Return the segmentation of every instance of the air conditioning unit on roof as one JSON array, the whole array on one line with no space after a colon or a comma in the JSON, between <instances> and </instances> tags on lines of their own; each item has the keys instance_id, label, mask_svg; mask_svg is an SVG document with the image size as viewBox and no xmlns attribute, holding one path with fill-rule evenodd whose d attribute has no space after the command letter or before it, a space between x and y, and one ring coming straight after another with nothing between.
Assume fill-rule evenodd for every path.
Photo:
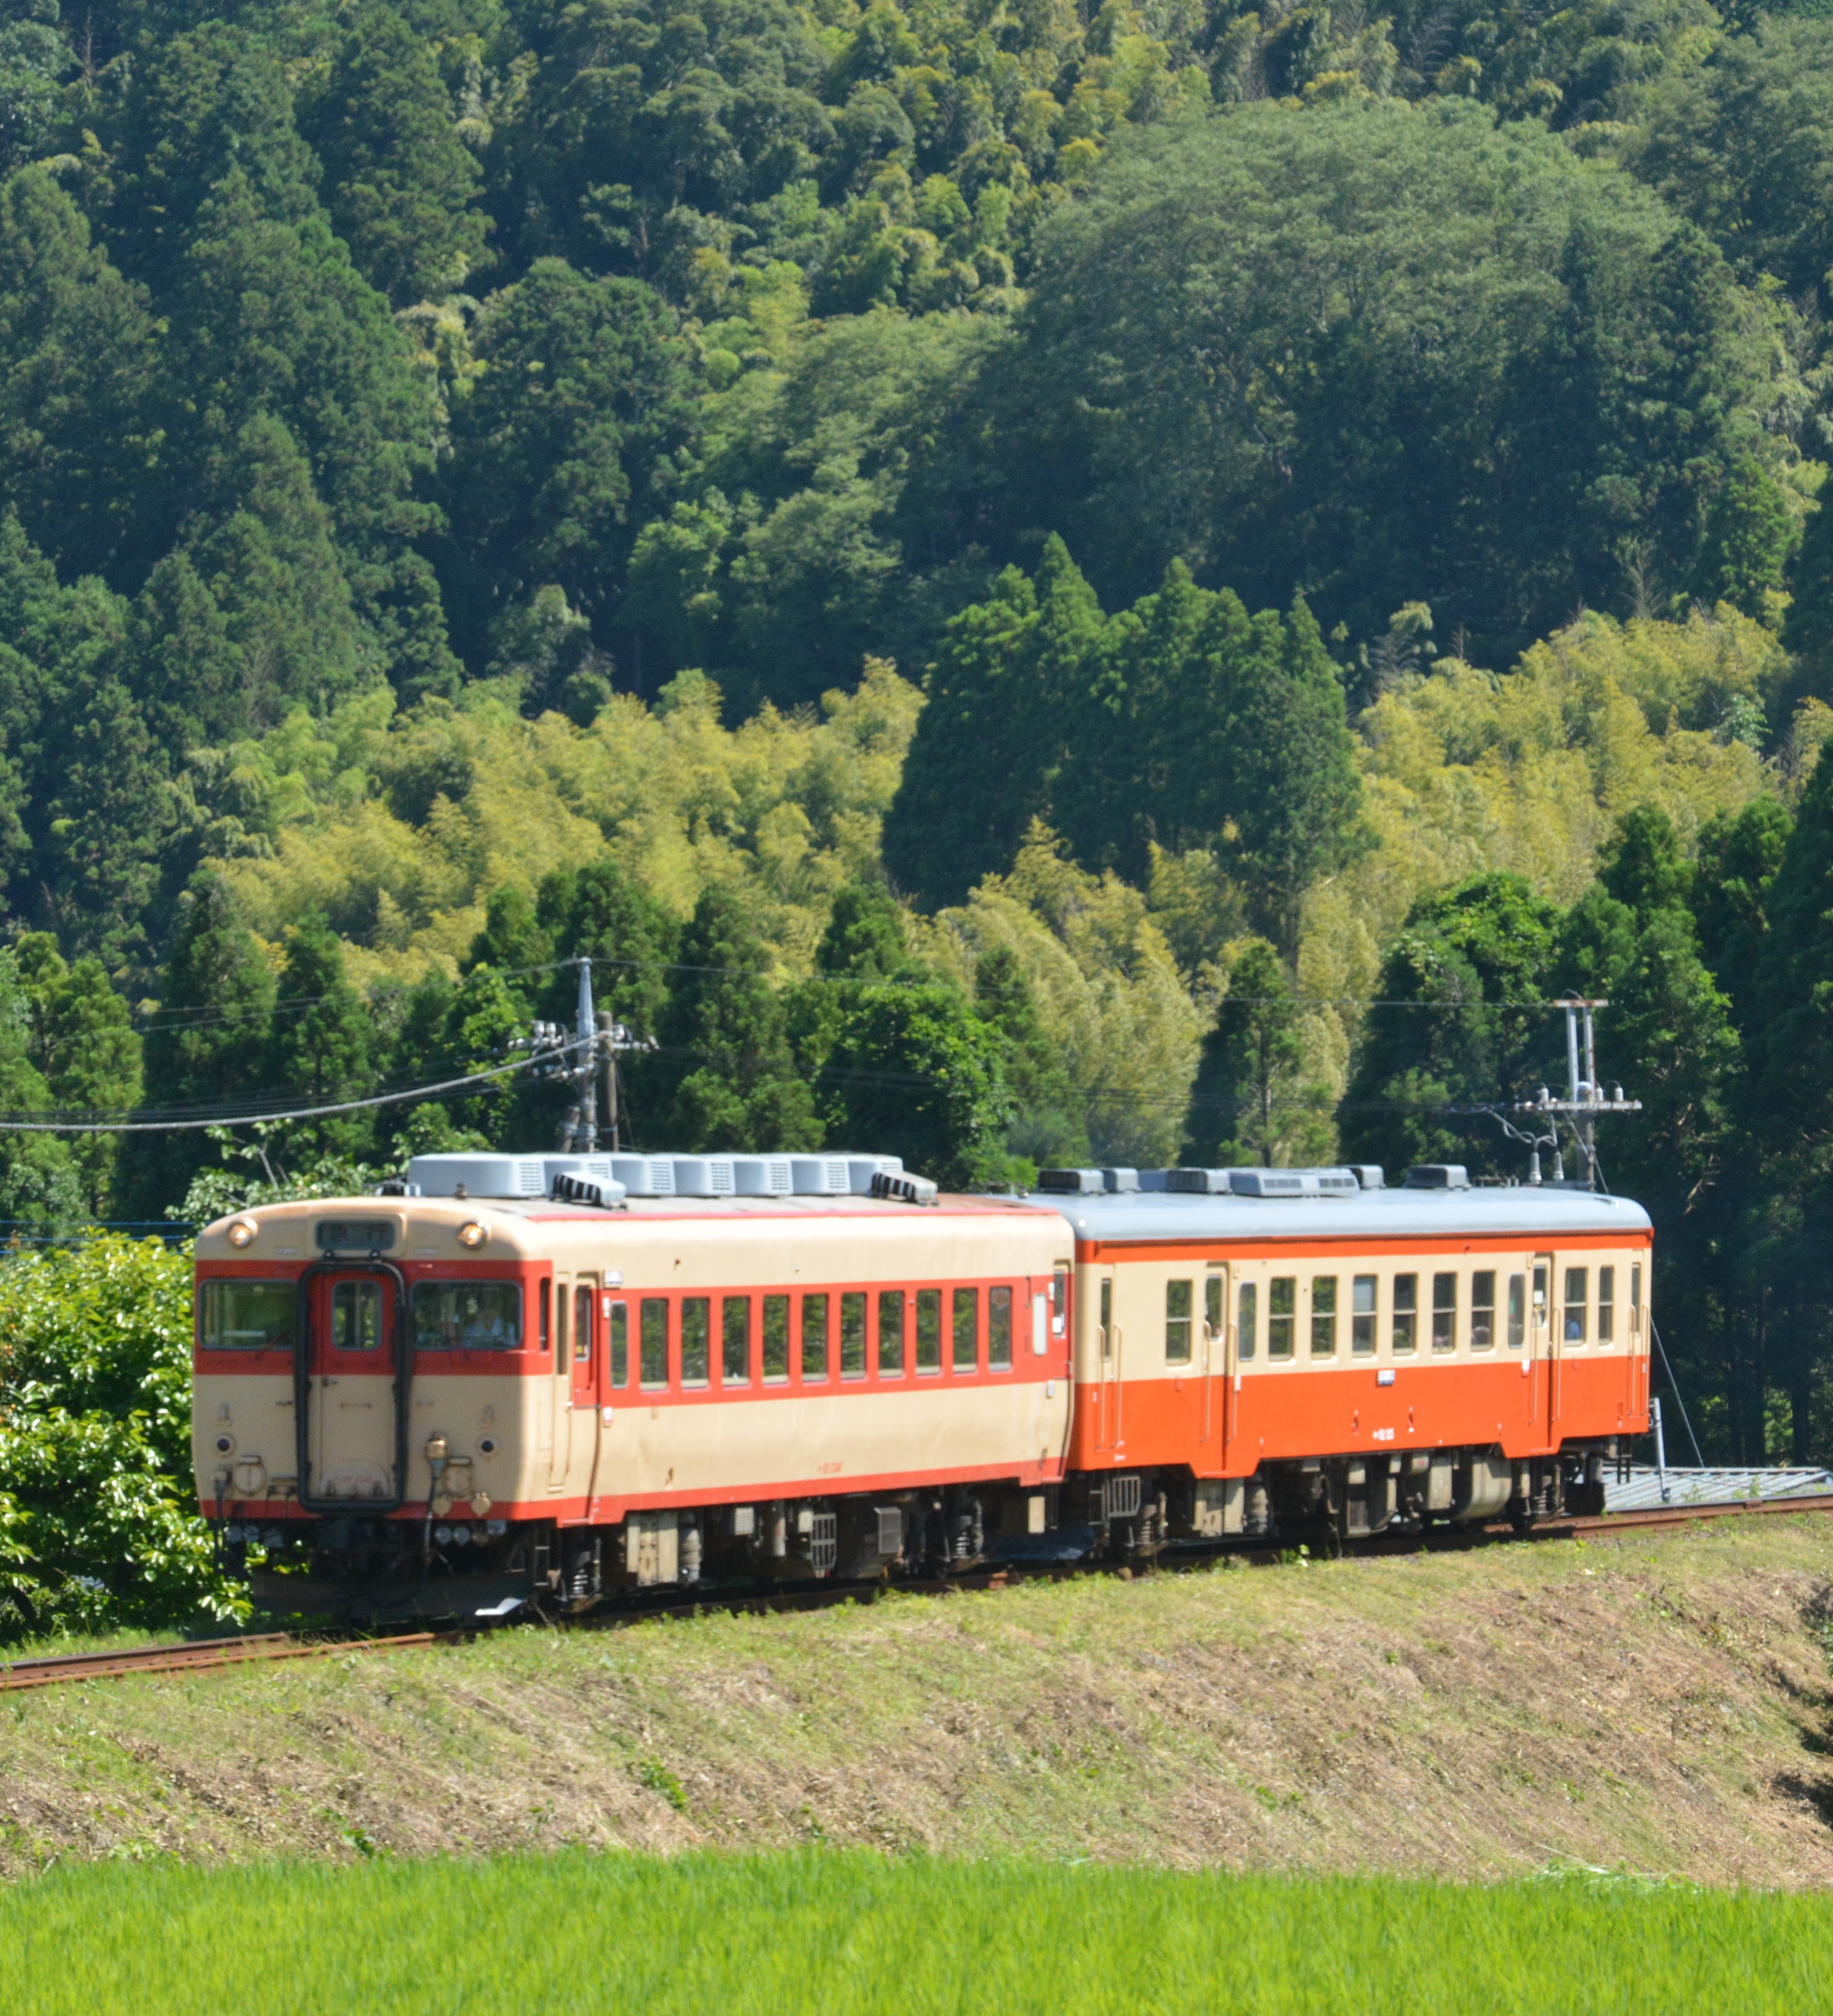
<instances>
[{"instance_id":1,"label":"air conditioning unit on roof","mask_svg":"<svg viewBox=\"0 0 1833 2016\"><path fill-rule=\"evenodd\" d=\"M735 1195L735 1175L731 1158L712 1157L676 1157L673 1158L674 1193L678 1196L706 1198Z\"/></svg>"},{"instance_id":2,"label":"air conditioning unit on roof","mask_svg":"<svg viewBox=\"0 0 1833 2016\"><path fill-rule=\"evenodd\" d=\"M1102 1193L1106 1187L1102 1171L1096 1168L1041 1168L1038 1174L1037 1187L1040 1193L1050 1194L1090 1195Z\"/></svg>"},{"instance_id":3,"label":"air conditioning unit on roof","mask_svg":"<svg viewBox=\"0 0 1833 2016\"><path fill-rule=\"evenodd\" d=\"M673 1159L669 1157L615 1154L610 1157L613 1179L624 1185L629 1196L649 1198L670 1197L675 1193Z\"/></svg>"},{"instance_id":4,"label":"air conditioning unit on roof","mask_svg":"<svg viewBox=\"0 0 1833 2016\"><path fill-rule=\"evenodd\" d=\"M506 1199L545 1197L548 1186L545 1157L494 1154L444 1154L413 1157L409 1162L408 1181L426 1197L455 1197L462 1187L468 1197Z\"/></svg>"},{"instance_id":5,"label":"air conditioning unit on roof","mask_svg":"<svg viewBox=\"0 0 1833 2016\"><path fill-rule=\"evenodd\" d=\"M737 1155L730 1158L734 1174L736 1194L742 1196L787 1196L794 1188L792 1165L789 1157L760 1155Z\"/></svg>"}]
</instances>

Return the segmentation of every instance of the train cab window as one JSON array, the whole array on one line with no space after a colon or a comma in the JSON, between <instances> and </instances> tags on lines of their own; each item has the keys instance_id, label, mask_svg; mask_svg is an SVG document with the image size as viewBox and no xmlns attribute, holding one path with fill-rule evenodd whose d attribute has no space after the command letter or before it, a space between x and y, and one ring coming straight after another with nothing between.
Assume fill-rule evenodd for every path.
<instances>
[{"instance_id":1,"label":"train cab window","mask_svg":"<svg viewBox=\"0 0 1833 2016\"><path fill-rule=\"evenodd\" d=\"M772 1294L764 1296L762 1314L763 1376L764 1384L785 1384L789 1377L789 1322L790 1299L787 1294Z\"/></svg>"},{"instance_id":2,"label":"train cab window","mask_svg":"<svg viewBox=\"0 0 1833 2016\"><path fill-rule=\"evenodd\" d=\"M1224 1321L1224 1280L1220 1273L1211 1273L1206 1280L1205 1324L1207 1336L1213 1340L1220 1335Z\"/></svg>"},{"instance_id":3,"label":"train cab window","mask_svg":"<svg viewBox=\"0 0 1833 2016\"><path fill-rule=\"evenodd\" d=\"M1352 1287L1351 1327L1351 1349L1354 1355L1372 1355L1377 1348L1378 1294L1378 1277L1372 1276L1353 1276Z\"/></svg>"},{"instance_id":4,"label":"train cab window","mask_svg":"<svg viewBox=\"0 0 1833 2016\"><path fill-rule=\"evenodd\" d=\"M681 1305L681 1377L683 1386L704 1387L709 1383L710 1367L710 1299L706 1297L683 1297Z\"/></svg>"},{"instance_id":5,"label":"train cab window","mask_svg":"<svg viewBox=\"0 0 1833 2016\"><path fill-rule=\"evenodd\" d=\"M952 1298L951 1370L958 1374L972 1373L979 1369L979 1290L970 1287L954 1289Z\"/></svg>"},{"instance_id":6,"label":"train cab window","mask_svg":"<svg viewBox=\"0 0 1833 2016\"><path fill-rule=\"evenodd\" d=\"M941 1290L932 1288L916 1291L916 1370L919 1375L939 1373L941 1369Z\"/></svg>"},{"instance_id":7,"label":"train cab window","mask_svg":"<svg viewBox=\"0 0 1833 2016\"><path fill-rule=\"evenodd\" d=\"M1598 1269L1596 1340L1601 1344L1612 1342L1614 1336L1614 1298L1615 1268L1604 1265Z\"/></svg>"},{"instance_id":8,"label":"train cab window","mask_svg":"<svg viewBox=\"0 0 1833 2016\"><path fill-rule=\"evenodd\" d=\"M826 1382L829 1376L829 1298L825 1293L805 1294L801 1298L801 1376L804 1384Z\"/></svg>"},{"instance_id":9,"label":"train cab window","mask_svg":"<svg viewBox=\"0 0 1833 2016\"><path fill-rule=\"evenodd\" d=\"M863 1379L866 1371L866 1295L862 1291L843 1293L840 1298L840 1373L843 1379Z\"/></svg>"},{"instance_id":10,"label":"train cab window","mask_svg":"<svg viewBox=\"0 0 1833 2016\"><path fill-rule=\"evenodd\" d=\"M1473 1272L1471 1299L1470 1341L1473 1350L1488 1350L1494 1341L1495 1273L1492 1269Z\"/></svg>"},{"instance_id":11,"label":"train cab window","mask_svg":"<svg viewBox=\"0 0 1833 2016\"><path fill-rule=\"evenodd\" d=\"M1252 1282L1242 1283L1238 1288L1237 1350L1240 1359L1251 1359L1256 1355L1257 1347L1258 1286Z\"/></svg>"},{"instance_id":12,"label":"train cab window","mask_svg":"<svg viewBox=\"0 0 1833 2016\"><path fill-rule=\"evenodd\" d=\"M203 1282L199 1314L199 1341L205 1349L253 1350L292 1348L298 1298L296 1284L290 1281L262 1281L221 1277Z\"/></svg>"},{"instance_id":13,"label":"train cab window","mask_svg":"<svg viewBox=\"0 0 1833 2016\"><path fill-rule=\"evenodd\" d=\"M1409 1354L1415 1351L1417 1339L1418 1301L1418 1275L1410 1273L1396 1275L1394 1281L1391 1334L1392 1349L1397 1354Z\"/></svg>"},{"instance_id":14,"label":"train cab window","mask_svg":"<svg viewBox=\"0 0 1833 2016\"><path fill-rule=\"evenodd\" d=\"M1436 1352L1450 1352L1456 1349L1458 1277L1455 1273L1436 1273L1433 1277L1432 1323L1432 1348Z\"/></svg>"},{"instance_id":15,"label":"train cab window","mask_svg":"<svg viewBox=\"0 0 1833 2016\"><path fill-rule=\"evenodd\" d=\"M988 1359L990 1368L995 1370L1011 1370L1012 1362L1012 1289L1008 1286L995 1286L988 1291Z\"/></svg>"},{"instance_id":16,"label":"train cab window","mask_svg":"<svg viewBox=\"0 0 1833 2016\"><path fill-rule=\"evenodd\" d=\"M1334 1355L1337 1348L1338 1280L1334 1276L1314 1276L1311 1283L1311 1319L1310 1347L1312 1355Z\"/></svg>"},{"instance_id":17,"label":"train cab window","mask_svg":"<svg viewBox=\"0 0 1833 2016\"><path fill-rule=\"evenodd\" d=\"M1509 1275L1508 1286L1507 1344L1509 1349L1519 1350L1524 1346L1526 1327L1526 1276L1519 1273Z\"/></svg>"},{"instance_id":18,"label":"train cab window","mask_svg":"<svg viewBox=\"0 0 1833 2016\"><path fill-rule=\"evenodd\" d=\"M1110 1278L1104 1278L1100 1283L1098 1334L1100 1354L1104 1365L1111 1364L1113 1354L1112 1306L1113 1298L1113 1283Z\"/></svg>"},{"instance_id":19,"label":"train cab window","mask_svg":"<svg viewBox=\"0 0 1833 2016\"><path fill-rule=\"evenodd\" d=\"M337 1281L333 1288L331 1311L332 1348L343 1352L365 1352L378 1350L381 1342L381 1299L379 1283L372 1280Z\"/></svg>"},{"instance_id":20,"label":"train cab window","mask_svg":"<svg viewBox=\"0 0 1833 2016\"><path fill-rule=\"evenodd\" d=\"M537 1299L537 1331L539 1351L545 1355L550 1350L551 1295L552 1283L544 1279L539 1284Z\"/></svg>"},{"instance_id":21,"label":"train cab window","mask_svg":"<svg viewBox=\"0 0 1833 2016\"><path fill-rule=\"evenodd\" d=\"M473 1281L422 1281L415 1284L411 1302L414 1341L417 1350L509 1350L519 1346L521 1325L521 1290L513 1283Z\"/></svg>"},{"instance_id":22,"label":"train cab window","mask_svg":"<svg viewBox=\"0 0 1833 2016\"><path fill-rule=\"evenodd\" d=\"M608 1302L608 1316L609 1383L615 1388L624 1388L628 1386L630 1370L628 1308L625 1302L620 1301Z\"/></svg>"},{"instance_id":23,"label":"train cab window","mask_svg":"<svg viewBox=\"0 0 1833 2016\"><path fill-rule=\"evenodd\" d=\"M900 1289L881 1290L878 1300L878 1370L882 1378L901 1378L906 1371L904 1329L905 1296Z\"/></svg>"},{"instance_id":24,"label":"train cab window","mask_svg":"<svg viewBox=\"0 0 1833 2016\"><path fill-rule=\"evenodd\" d=\"M1184 1366L1191 1363L1194 1294L1192 1281L1187 1279L1167 1281L1166 1294L1165 1355L1168 1364Z\"/></svg>"},{"instance_id":25,"label":"train cab window","mask_svg":"<svg viewBox=\"0 0 1833 2016\"><path fill-rule=\"evenodd\" d=\"M1586 1341L1587 1329L1588 1269L1569 1267L1565 1270L1565 1288L1562 1337L1567 1344L1582 1344Z\"/></svg>"},{"instance_id":26,"label":"train cab window","mask_svg":"<svg viewBox=\"0 0 1833 2016\"><path fill-rule=\"evenodd\" d=\"M1296 1277L1276 1277L1269 1283L1268 1321L1268 1353L1270 1358L1291 1358L1294 1353L1296 1319Z\"/></svg>"},{"instance_id":27,"label":"train cab window","mask_svg":"<svg viewBox=\"0 0 1833 2016\"><path fill-rule=\"evenodd\" d=\"M640 1379L643 1390L666 1390L669 1380L668 1352L669 1334L668 1302L663 1298L645 1298L640 1302L639 1317Z\"/></svg>"},{"instance_id":28,"label":"train cab window","mask_svg":"<svg viewBox=\"0 0 1833 2016\"><path fill-rule=\"evenodd\" d=\"M724 1297L721 1310L721 1383L727 1387L741 1387L749 1384L751 1353L751 1302L749 1296Z\"/></svg>"}]
</instances>

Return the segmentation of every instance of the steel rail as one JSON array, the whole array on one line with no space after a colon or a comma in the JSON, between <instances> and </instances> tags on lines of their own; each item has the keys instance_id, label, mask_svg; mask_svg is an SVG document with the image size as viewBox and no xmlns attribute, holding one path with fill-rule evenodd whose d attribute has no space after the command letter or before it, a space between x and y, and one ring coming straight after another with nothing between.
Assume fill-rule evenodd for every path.
<instances>
[{"instance_id":1,"label":"steel rail","mask_svg":"<svg viewBox=\"0 0 1833 2016\"><path fill-rule=\"evenodd\" d=\"M893 1582L848 1582L755 1591L706 1591L688 1600L642 1601L624 1608L541 1618L546 1624L573 1629L621 1629L655 1620L681 1621L711 1611L729 1615L784 1615L875 1601L882 1594L920 1596L994 1590L1037 1581L1061 1581L1094 1573L1141 1578L1220 1558L1268 1565L1286 1557L1285 1550L1225 1543L1180 1550L1169 1560L1004 1564L953 1576ZM372 1638L331 1639L271 1633L91 1653L31 1658L0 1666L0 1693L135 1675L216 1670L237 1665L408 1650L465 1642L504 1625L472 1620L451 1627ZM1521 1530L1507 1523L1350 1541L1346 1546L1355 1555L1454 1550L1513 1541L1612 1539L1727 1517L1833 1514L1833 1493L1763 1500L1737 1500L1550 1519Z\"/></svg>"}]
</instances>

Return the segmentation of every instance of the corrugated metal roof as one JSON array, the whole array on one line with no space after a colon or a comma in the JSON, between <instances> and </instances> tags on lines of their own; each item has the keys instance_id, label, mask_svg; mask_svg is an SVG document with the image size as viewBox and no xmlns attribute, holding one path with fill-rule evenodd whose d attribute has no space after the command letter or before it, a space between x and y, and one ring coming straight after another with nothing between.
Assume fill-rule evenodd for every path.
<instances>
[{"instance_id":1,"label":"corrugated metal roof","mask_svg":"<svg viewBox=\"0 0 1833 2016\"><path fill-rule=\"evenodd\" d=\"M1663 1475L1651 1467L1636 1466L1626 1483L1618 1483L1606 1472L1606 1510L1613 1513L1661 1508L1665 1505L1703 1505L1833 1494L1833 1471L1820 1469L1668 1468L1664 1474L1666 1496L1663 1496Z\"/></svg>"},{"instance_id":2,"label":"corrugated metal roof","mask_svg":"<svg viewBox=\"0 0 1833 2016\"><path fill-rule=\"evenodd\" d=\"M1152 1191L1068 1197L1033 1193L1030 1202L1061 1211L1080 1238L1105 1242L1173 1239L1249 1240L1271 1237L1362 1237L1502 1233L1539 1240L1576 1232L1647 1232L1651 1225L1645 1210L1634 1201L1583 1190L1526 1185L1484 1186L1453 1190L1385 1189L1314 1197L1266 1198Z\"/></svg>"}]
</instances>

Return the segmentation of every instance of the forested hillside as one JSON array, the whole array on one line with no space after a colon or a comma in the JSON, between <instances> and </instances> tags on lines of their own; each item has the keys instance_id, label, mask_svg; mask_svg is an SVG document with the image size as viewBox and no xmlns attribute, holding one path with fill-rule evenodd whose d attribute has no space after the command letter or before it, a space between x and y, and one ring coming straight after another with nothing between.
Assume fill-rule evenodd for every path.
<instances>
[{"instance_id":1,"label":"forested hillside","mask_svg":"<svg viewBox=\"0 0 1833 2016\"><path fill-rule=\"evenodd\" d=\"M210 0L0 1L0 1110L172 1116L408 1089L504 1061L532 1017L570 1013L578 954L647 1049L628 1071L629 1125L656 1146L873 1145L959 1185L1023 1180L1040 1161L1454 1158L1506 1175L1523 1161L1477 1107L1558 1073L1558 992L1608 992L1604 1057L1647 1111L1604 1142L1607 1175L1657 1212L1663 1323L1710 1453L1833 1453L1833 517L1817 502L1833 434L1833 18L1692 0L1588 0L1571 9L1204 0L296 0L211 12ZM465 1093L217 1140L196 1132L3 1137L0 1217L28 1228L162 1219L443 1144L545 1139L555 1099L512 1075Z\"/></svg>"}]
</instances>

